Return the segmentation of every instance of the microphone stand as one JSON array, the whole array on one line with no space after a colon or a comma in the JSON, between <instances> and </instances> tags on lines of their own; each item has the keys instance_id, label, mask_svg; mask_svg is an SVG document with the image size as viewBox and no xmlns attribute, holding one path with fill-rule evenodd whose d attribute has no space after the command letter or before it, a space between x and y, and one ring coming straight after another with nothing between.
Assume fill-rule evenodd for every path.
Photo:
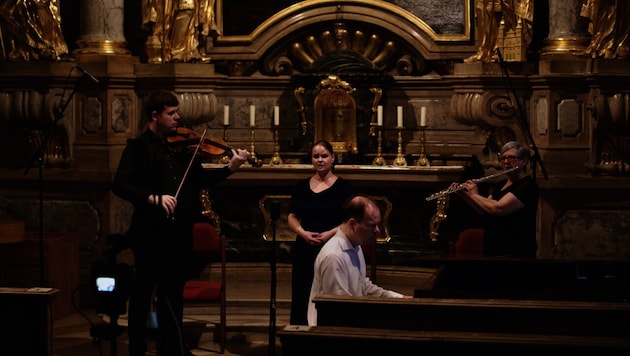
<instances>
[{"instance_id":1,"label":"microphone stand","mask_svg":"<svg viewBox=\"0 0 630 356\"><path fill-rule=\"evenodd\" d=\"M520 103L520 101L514 88L501 52L499 48L496 48L502 73L504 75L508 89L508 97L513 98L516 104L516 109L515 113L521 127L531 144L534 155L533 159L535 163L532 165L533 177L536 178L536 164L540 165L541 171L545 180L548 180L548 175L532 135L526 118L526 114Z\"/></svg>"},{"instance_id":2,"label":"microphone stand","mask_svg":"<svg viewBox=\"0 0 630 356\"><path fill-rule=\"evenodd\" d=\"M276 237L277 223L280 213L280 203L277 199L270 202L270 214L272 230L272 244L270 264L271 264L271 284L270 307L269 337L268 346L268 355L271 356L275 355L276 349L276 294L276 287L277 283L276 272Z\"/></svg>"},{"instance_id":3,"label":"microphone stand","mask_svg":"<svg viewBox=\"0 0 630 356\"><path fill-rule=\"evenodd\" d=\"M51 138L51 131L63 117L67 108L73 97L79 85L79 80L77 80L67 99L64 99L72 71L79 68L75 66L70 69L59 103L58 109L55 113L54 120L50 126L46 125L43 127L42 134L43 136L39 147L36 152L36 159L38 163L38 182L39 204L39 270L40 272L39 281L41 287L45 282L44 234L44 213L43 180L43 173L45 162L46 147L47 147ZM26 175L30 170L32 162L36 160L34 156L27 164L24 174Z\"/></svg>"}]
</instances>

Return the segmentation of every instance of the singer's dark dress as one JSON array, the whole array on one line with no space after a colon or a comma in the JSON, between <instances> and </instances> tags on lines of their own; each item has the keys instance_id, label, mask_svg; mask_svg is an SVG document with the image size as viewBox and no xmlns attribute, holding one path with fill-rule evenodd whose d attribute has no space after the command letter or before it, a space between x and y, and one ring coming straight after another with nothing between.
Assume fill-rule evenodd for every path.
<instances>
[{"instance_id":1,"label":"singer's dark dress","mask_svg":"<svg viewBox=\"0 0 630 356\"><path fill-rule=\"evenodd\" d=\"M146 348L147 331L145 326L152 300L153 290L157 287L158 301L159 346L164 354L176 355L180 354L179 336L183 311L183 289L185 281L190 277L192 256L192 224L199 219L201 214L200 189L225 179L231 172L228 168L204 171L197 158L192 165L180 190L175 214L168 218L160 207L148 204L148 197L153 194L160 195L164 194L175 195L192 156L186 149L178 151L172 150L168 143L163 141L150 130L146 130L136 138L129 140L122 154L113 182L112 189L113 193L132 204L134 209L129 229L126 236L134 255L135 273L129 299L129 349L132 354L142 354Z\"/></svg>"},{"instance_id":2,"label":"singer's dark dress","mask_svg":"<svg viewBox=\"0 0 630 356\"><path fill-rule=\"evenodd\" d=\"M499 200L508 193L512 193L523 203L524 207L516 212L503 216L493 216L485 214L483 253L487 256L505 256L521 258L527 258L536 257L537 248L536 231L536 221L539 193L539 188L532 176L525 176L501 192L500 188L506 183L505 179L497 184L495 189L491 191L492 199Z\"/></svg>"},{"instance_id":3,"label":"singer's dark dress","mask_svg":"<svg viewBox=\"0 0 630 356\"><path fill-rule=\"evenodd\" d=\"M303 229L308 231L321 232L329 230L341 224L341 207L343 202L353 195L353 189L349 181L338 177L334 184L326 190L316 193L310 189L310 178L300 181L296 186L290 201L289 212L295 214L301 222ZM308 325L307 314L310 291L314 273L314 261L321 247L309 245L303 238L297 236L292 249L292 296L290 324L295 325Z\"/></svg>"}]
</instances>

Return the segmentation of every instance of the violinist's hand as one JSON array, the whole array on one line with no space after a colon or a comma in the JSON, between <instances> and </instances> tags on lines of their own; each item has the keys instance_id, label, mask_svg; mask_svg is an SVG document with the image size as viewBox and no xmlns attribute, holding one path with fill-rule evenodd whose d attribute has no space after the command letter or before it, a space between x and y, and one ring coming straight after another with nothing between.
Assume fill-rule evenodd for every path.
<instances>
[{"instance_id":1,"label":"violinist's hand","mask_svg":"<svg viewBox=\"0 0 630 356\"><path fill-rule=\"evenodd\" d=\"M166 215L170 215L174 214L177 204L177 200L174 196L168 195L150 195L148 199L150 204L158 206L161 204L162 209L165 211Z\"/></svg>"},{"instance_id":2,"label":"violinist's hand","mask_svg":"<svg viewBox=\"0 0 630 356\"><path fill-rule=\"evenodd\" d=\"M250 156L250 153L245 149L241 149L233 148L232 151L232 158L231 158L229 163L228 164L228 168L232 171L236 171L243 163L247 162Z\"/></svg>"}]
</instances>

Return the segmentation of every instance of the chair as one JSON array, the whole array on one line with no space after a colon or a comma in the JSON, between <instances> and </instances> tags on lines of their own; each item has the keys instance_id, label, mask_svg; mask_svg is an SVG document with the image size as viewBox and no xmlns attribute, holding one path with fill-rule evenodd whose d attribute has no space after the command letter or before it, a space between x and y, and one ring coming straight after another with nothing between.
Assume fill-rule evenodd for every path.
<instances>
[{"instance_id":1,"label":"chair","mask_svg":"<svg viewBox=\"0 0 630 356\"><path fill-rule=\"evenodd\" d=\"M455 257L483 257L483 245L484 229L480 228L469 228L460 232L457 239L455 243Z\"/></svg>"},{"instance_id":2,"label":"chair","mask_svg":"<svg viewBox=\"0 0 630 356\"><path fill-rule=\"evenodd\" d=\"M214 339L220 343L220 353L223 354L225 350L226 338L226 264L225 237L219 234L213 225L208 222L197 222L193 228L193 241L194 253L201 270L200 277L203 273L204 267L213 262L217 262L220 267L219 279L215 280L209 277L205 278L192 279L186 282L184 289L184 307L206 307L210 304L219 304L220 321L215 330Z\"/></svg>"}]
</instances>

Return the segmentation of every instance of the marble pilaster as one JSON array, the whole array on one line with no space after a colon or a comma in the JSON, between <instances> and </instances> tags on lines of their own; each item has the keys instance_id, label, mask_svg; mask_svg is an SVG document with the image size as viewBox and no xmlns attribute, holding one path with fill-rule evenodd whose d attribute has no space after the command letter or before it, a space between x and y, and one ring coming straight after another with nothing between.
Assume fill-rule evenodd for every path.
<instances>
[{"instance_id":1,"label":"marble pilaster","mask_svg":"<svg viewBox=\"0 0 630 356\"><path fill-rule=\"evenodd\" d=\"M591 37L588 31L588 21L584 18L580 16L582 6L586 0L549 0L549 36L544 40L545 45L541 52L541 57L552 56L556 54L571 54L584 51L590 42Z\"/></svg>"},{"instance_id":2,"label":"marble pilaster","mask_svg":"<svg viewBox=\"0 0 630 356\"><path fill-rule=\"evenodd\" d=\"M73 52L76 54L130 55L130 53L126 48L126 41L123 31L124 7L124 0L90 0L90 1L80 1L80 28L81 34L77 44L79 48Z\"/></svg>"}]
</instances>

